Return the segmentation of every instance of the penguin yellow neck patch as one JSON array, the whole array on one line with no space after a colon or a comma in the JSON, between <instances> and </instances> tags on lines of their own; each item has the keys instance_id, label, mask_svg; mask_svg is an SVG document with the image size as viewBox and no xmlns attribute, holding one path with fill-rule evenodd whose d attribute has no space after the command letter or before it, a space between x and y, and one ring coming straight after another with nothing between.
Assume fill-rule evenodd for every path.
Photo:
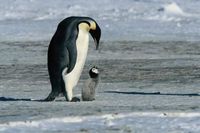
<instances>
[{"instance_id":1,"label":"penguin yellow neck patch","mask_svg":"<svg viewBox=\"0 0 200 133\"><path fill-rule=\"evenodd\" d=\"M92 30L96 30L96 23L94 21L90 21L90 29Z\"/></svg>"},{"instance_id":2,"label":"penguin yellow neck patch","mask_svg":"<svg viewBox=\"0 0 200 133\"><path fill-rule=\"evenodd\" d=\"M79 29L80 29L84 30L89 31L90 29L89 25L86 23L80 23L79 25Z\"/></svg>"},{"instance_id":3,"label":"penguin yellow neck patch","mask_svg":"<svg viewBox=\"0 0 200 133\"><path fill-rule=\"evenodd\" d=\"M89 31L90 30L96 30L96 23L93 21L88 22L90 23L90 27L87 23L84 22L79 24L79 28L83 30Z\"/></svg>"}]
</instances>

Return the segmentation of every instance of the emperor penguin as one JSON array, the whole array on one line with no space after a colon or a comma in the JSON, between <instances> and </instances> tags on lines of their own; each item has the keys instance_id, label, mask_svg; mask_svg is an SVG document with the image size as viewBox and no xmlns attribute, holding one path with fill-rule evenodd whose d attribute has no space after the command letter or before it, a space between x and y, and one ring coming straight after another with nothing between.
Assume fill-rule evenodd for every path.
<instances>
[{"instance_id":1,"label":"emperor penguin","mask_svg":"<svg viewBox=\"0 0 200 133\"><path fill-rule=\"evenodd\" d=\"M89 33L90 33L94 40L96 47L97 50L98 48L101 35L101 30L99 26L95 20L89 17L83 17L73 16L65 19L60 22L55 33L52 38L50 42L50 44L48 48L48 69L50 80L52 90L48 96L45 100L46 101L52 101L58 96L62 94L64 95L67 101L80 101L80 99L75 97L73 97L73 89L77 84L84 66L88 50L89 42Z\"/></svg>"},{"instance_id":2,"label":"emperor penguin","mask_svg":"<svg viewBox=\"0 0 200 133\"><path fill-rule=\"evenodd\" d=\"M97 67L95 66L94 66L89 70L89 74L90 78L86 80L82 89L82 100L85 101L91 101L95 100L95 96L96 88L99 82L99 71Z\"/></svg>"}]
</instances>

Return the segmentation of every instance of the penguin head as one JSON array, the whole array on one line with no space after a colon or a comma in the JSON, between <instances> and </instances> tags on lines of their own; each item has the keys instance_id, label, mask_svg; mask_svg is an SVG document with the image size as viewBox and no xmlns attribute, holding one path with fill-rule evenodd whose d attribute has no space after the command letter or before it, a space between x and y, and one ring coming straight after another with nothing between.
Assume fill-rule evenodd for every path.
<instances>
[{"instance_id":1,"label":"penguin head","mask_svg":"<svg viewBox=\"0 0 200 133\"><path fill-rule=\"evenodd\" d=\"M79 28L81 28L87 30L91 35L94 40L96 46L96 50L98 49L99 45L99 43L101 35L101 30L99 26L96 21L91 18L87 17L85 18L84 16L82 20L81 18L82 22L81 20L79 24Z\"/></svg>"},{"instance_id":2,"label":"penguin head","mask_svg":"<svg viewBox=\"0 0 200 133\"><path fill-rule=\"evenodd\" d=\"M72 16L70 17L69 17L65 19L59 23L57 31L59 31L56 33L59 33L57 36L61 36L60 33L62 33L63 33L63 36L66 36L66 33L71 32L71 28L73 29L75 27L79 27L79 26L88 31L91 35L94 40L96 47L97 50L99 46L99 42L101 37L101 30L99 26L95 20L89 17ZM70 33L68 37L70 38L72 36L70 36L71 34ZM76 33L78 32L74 32L72 33Z\"/></svg>"},{"instance_id":3,"label":"penguin head","mask_svg":"<svg viewBox=\"0 0 200 133\"><path fill-rule=\"evenodd\" d=\"M99 71L97 67L95 66L94 66L89 70L89 74L91 78L97 78L99 74Z\"/></svg>"},{"instance_id":4,"label":"penguin head","mask_svg":"<svg viewBox=\"0 0 200 133\"><path fill-rule=\"evenodd\" d=\"M90 21L90 28L89 32L93 38L96 46L96 51L99 47L99 43L101 35L101 30L98 24L94 21Z\"/></svg>"}]
</instances>

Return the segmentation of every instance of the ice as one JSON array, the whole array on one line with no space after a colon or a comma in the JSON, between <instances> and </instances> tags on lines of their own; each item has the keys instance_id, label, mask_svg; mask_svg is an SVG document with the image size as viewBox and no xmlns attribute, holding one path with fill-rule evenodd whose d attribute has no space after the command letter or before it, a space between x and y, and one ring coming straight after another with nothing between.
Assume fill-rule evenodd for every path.
<instances>
[{"instance_id":1,"label":"ice","mask_svg":"<svg viewBox=\"0 0 200 133\"><path fill-rule=\"evenodd\" d=\"M191 1L175 0L108 0L89 0L85 1L79 0L70 1L62 0L1 0L0 9L0 100L0 132L6 133L15 132L28 132L32 133L39 132L98 132L102 133L129 132L167 132L189 132L200 133L200 108L199 104L200 68L200 9L200 1L196 0ZM65 18L73 15L78 16L88 16L94 18L100 26L102 31L102 35L99 51L95 51L95 47L90 39L90 45L86 63L80 80L74 91L74 96L81 97L80 90L84 80L88 78L88 71L91 66L96 65L100 68L101 79L95 101L89 102L82 101L77 103L66 102L64 97L59 97L53 102L46 102L36 101L39 99L44 99L49 93L51 89L47 67L47 51L50 40L54 33L59 22Z\"/></svg>"},{"instance_id":2,"label":"ice","mask_svg":"<svg viewBox=\"0 0 200 133\"><path fill-rule=\"evenodd\" d=\"M0 124L0 131L6 133L18 131L19 132L45 132L52 131L57 132L55 131L66 132L77 132L82 130L94 132L98 132L102 133L106 131L114 131L119 132L128 130L129 132L138 131L147 132L145 131L152 132L162 132L166 133L170 131L182 131L186 132L187 131L197 133L200 131L200 127L199 126L200 122L198 118L200 118L200 113L191 113L171 112L167 113L157 112L134 112L132 113L109 114L94 116L80 116L72 117L56 118L46 119L34 121L27 121L25 122L21 121L15 122L10 122L6 124Z\"/></svg>"},{"instance_id":3,"label":"ice","mask_svg":"<svg viewBox=\"0 0 200 133\"><path fill-rule=\"evenodd\" d=\"M198 7L199 9L200 2L174 1L174 2L154 0L146 1L129 0L121 1L108 1L104 0L100 1L95 1L89 0L85 2L78 0L71 2L60 0L56 1L50 0L41 1L37 0L31 1L12 0L2 1L0 7L0 41L19 41L29 40L33 41L38 40L47 40L49 41L55 31L57 24L63 19L70 16L89 16L97 20L102 29L102 39L107 40L117 40L121 39L126 40L156 39L163 40L162 31L165 31L165 36L166 40L175 37L179 40L185 39L186 40L199 40L199 28L197 28L200 21L199 12ZM190 33L186 35L185 33Z\"/></svg>"},{"instance_id":4,"label":"ice","mask_svg":"<svg viewBox=\"0 0 200 133\"><path fill-rule=\"evenodd\" d=\"M169 4L164 7L164 11L168 14L180 15L184 15L185 14L183 10L177 5L178 4L174 2L170 4Z\"/></svg>"}]
</instances>

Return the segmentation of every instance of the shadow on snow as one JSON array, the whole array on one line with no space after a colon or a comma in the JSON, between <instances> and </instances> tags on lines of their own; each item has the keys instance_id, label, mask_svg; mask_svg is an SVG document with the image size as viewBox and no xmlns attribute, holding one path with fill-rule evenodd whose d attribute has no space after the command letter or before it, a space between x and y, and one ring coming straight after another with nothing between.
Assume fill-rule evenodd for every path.
<instances>
[{"instance_id":1,"label":"shadow on snow","mask_svg":"<svg viewBox=\"0 0 200 133\"><path fill-rule=\"evenodd\" d=\"M188 97L196 96L200 96L200 94L196 93L167 93L153 92L130 92L116 91L104 91L104 93L110 93L125 94L140 95L147 95L162 96L190 96Z\"/></svg>"},{"instance_id":2,"label":"shadow on snow","mask_svg":"<svg viewBox=\"0 0 200 133\"><path fill-rule=\"evenodd\" d=\"M4 97L0 97L0 101L33 101L42 102L46 102L44 100L40 100L26 99L22 99L16 98Z\"/></svg>"}]
</instances>

